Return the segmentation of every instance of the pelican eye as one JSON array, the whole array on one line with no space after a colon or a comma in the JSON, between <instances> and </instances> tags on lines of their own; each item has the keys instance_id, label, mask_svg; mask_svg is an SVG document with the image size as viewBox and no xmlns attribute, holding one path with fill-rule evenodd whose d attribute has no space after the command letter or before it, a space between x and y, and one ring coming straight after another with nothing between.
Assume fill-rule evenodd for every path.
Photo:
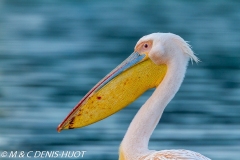
<instances>
[{"instance_id":1,"label":"pelican eye","mask_svg":"<svg viewBox=\"0 0 240 160\"><path fill-rule=\"evenodd\" d=\"M143 47L146 49L148 48L148 44L146 42Z\"/></svg>"}]
</instances>

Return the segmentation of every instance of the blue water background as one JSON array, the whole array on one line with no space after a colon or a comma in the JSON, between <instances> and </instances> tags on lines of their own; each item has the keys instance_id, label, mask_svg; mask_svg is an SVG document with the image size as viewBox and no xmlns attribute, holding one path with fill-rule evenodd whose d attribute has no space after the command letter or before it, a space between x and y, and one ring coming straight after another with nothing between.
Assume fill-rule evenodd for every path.
<instances>
[{"instance_id":1,"label":"blue water background","mask_svg":"<svg viewBox=\"0 0 240 160\"><path fill-rule=\"evenodd\" d=\"M72 151L83 150L88 151L82 159L89 160L111 160L118 159L118 147L133 117L139 108L151 94L152 90L146 93L130 106L105 120L84 128L57 133L56 127L64 118L81 98L105 75L131 54L138 39L147 34L154 32L171 32L179 35L190 42L195 52L202 62L198 64L189 65L185 79L177 95L167 107L158 125L151 138L150 148L158 150L165 149L187 149L199 152L215 160L240 160L240 1L235 0L223 1L183 1L172 0L168 1L129 1L125 0L121 1L63 0L1 0L0 5L0 152L5 151ZM49 159L65 159L59 158L48 158Z\"/></svg>"}]
</instances>

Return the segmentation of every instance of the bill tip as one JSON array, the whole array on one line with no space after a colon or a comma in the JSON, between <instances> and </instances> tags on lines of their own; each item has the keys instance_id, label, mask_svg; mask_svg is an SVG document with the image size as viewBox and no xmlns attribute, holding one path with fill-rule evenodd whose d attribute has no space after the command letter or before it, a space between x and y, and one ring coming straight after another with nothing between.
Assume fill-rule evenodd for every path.
<instances>
[{"instance_id":1,"label":"bill tip","mask_svg":"<svg viewBox=\"0 0 240 160\"><path fill-rule=\"evenodd\" d=\"M62 129L63 128L59 125L57 128L58 133L60 133Z\"/></svg>"}]
</instances>

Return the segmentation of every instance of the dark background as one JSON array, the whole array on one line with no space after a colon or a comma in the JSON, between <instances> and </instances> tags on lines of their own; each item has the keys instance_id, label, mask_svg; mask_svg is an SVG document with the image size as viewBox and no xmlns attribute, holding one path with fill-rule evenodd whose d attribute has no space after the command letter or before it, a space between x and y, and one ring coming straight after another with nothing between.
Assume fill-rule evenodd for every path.
<instances>
[{"instance_id":1,"label":"dark background","mask_svg":"<svg viewBox=\"0 0 240 160\"><path fill-rule=\"evenodd\" d=\"M100 122L84 128L57 133L56 127L90 88L122 61L131 54L136 42L144 35L154 32L171 32L179 35L190 42L195 52L202 62L198 64L190 64L184 81L180 90L166 109L160 122L152 136L149 148L158 150L167 149L187 149L199 152L215 160L239 160L240 154L240 35L240 1L205 1L180 1L134 0L112 1L42 0L1 0L0 5L0 140L0 152L13 150L22 151L72 151L83 150L87 151L83 159L90 160L109 160L118 159L118 147L133 117L139 108L153 91L148 92L128 107L116 114Z\"/></svg>"}]
</instances>

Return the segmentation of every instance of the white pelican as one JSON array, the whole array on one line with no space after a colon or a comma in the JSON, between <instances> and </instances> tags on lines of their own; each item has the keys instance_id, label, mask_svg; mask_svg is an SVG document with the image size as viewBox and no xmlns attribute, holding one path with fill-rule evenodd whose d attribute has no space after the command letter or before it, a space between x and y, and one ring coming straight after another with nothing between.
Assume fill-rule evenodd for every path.
<instances>
[{"instance_id":1,"label":"white pelican","mask_svg":"<svg viewBox=\"0 0 240 160\"><path fill-rule=\"evenodd\" d=\"M148 143L151 135L159 121L166 106L174 96L178 90L184 78L189 59L198 63L198 58L196 57L188 44L179 36L171 33L155 33L142 37L136 44L134 52L124 61L92 88L76 106L58 127L59 132L64 129L70 129L82 127L96 122L113 114L126 106L132 102L148 89L157 87L151 96L140 109L132 121L124 137L119 150L119 160L208 160L210 159L196 152L185 150L164 150L160 151L148 150Z\"/></svg>"}]
</instances>

